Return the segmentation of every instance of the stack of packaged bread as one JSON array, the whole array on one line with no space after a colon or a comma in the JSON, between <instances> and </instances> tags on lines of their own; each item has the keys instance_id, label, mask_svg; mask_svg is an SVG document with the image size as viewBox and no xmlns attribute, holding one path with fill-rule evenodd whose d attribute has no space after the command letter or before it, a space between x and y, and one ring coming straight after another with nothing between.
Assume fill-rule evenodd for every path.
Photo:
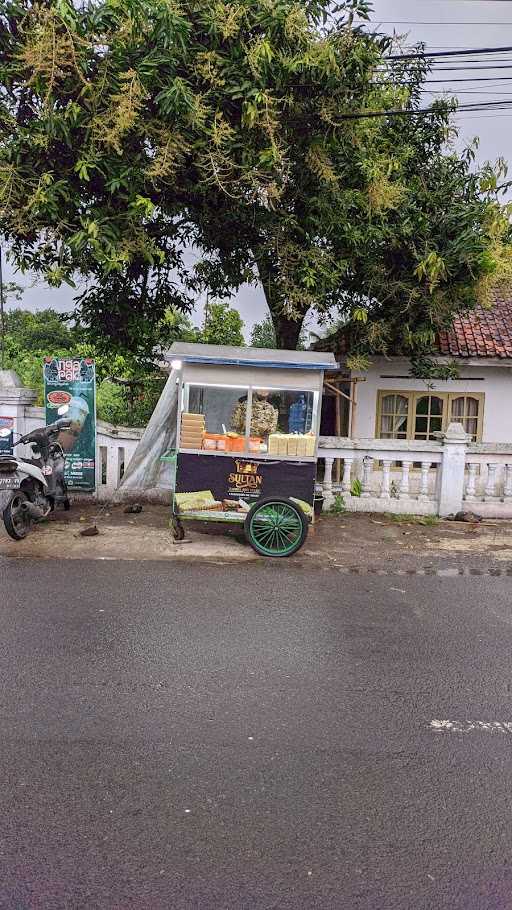
<instances>
[{"instance_id":1,"label":"stack of packaged bread","mask_svg":"<svg viewBox=\"0 0 512 910\"><path fill-rule=\"evenodd\" d=\"M201 414L185 413L182 414L181 423L180 447L188 449L202 449L203 439L205 431L205 416Z\"/></svg>"},{"instance_id":2,"label":"stack of packaged bread","mask_svg":"<svg viewBox=\"0 0 512 910\"><path fill-rule=\"evenodd\" d=\"M278 455L305 456L314 456L315 452L316 437L313 433L303 434L293 433L295 434L274 433L269 436L268 450L269 454Z\"/></svg>"}]
</instances>

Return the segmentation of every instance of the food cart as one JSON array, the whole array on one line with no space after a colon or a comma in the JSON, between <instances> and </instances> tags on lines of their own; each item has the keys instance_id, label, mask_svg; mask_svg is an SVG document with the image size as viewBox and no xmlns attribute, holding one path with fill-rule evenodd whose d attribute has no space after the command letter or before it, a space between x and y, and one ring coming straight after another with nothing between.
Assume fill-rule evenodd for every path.
<instances>
[{"instance_id":1,"label":"food cart","mask_svg":"<svg viewBox=\"0 0 512 910\"><path fill-rule=\"evenodd\" d=\"M163 457L173 465L172 528L175 540L184 539L183 520L196 520L243 524L247 540L259 554L275 557L288 557L302 546L307 535L309 521L314 521L314 493L324 371L337 366L333 354L181 343L176 342L166 354L177 377L178 406L177 410L176 449Z\"/></svg>"}]
</instances>

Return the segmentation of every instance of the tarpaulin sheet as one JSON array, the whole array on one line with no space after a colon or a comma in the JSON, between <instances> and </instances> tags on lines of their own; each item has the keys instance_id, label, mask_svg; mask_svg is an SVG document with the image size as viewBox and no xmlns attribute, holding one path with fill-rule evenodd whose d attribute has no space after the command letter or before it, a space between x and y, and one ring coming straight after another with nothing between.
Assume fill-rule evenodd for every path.
<instances>
[{"instance_id":1,"label":"tarpaulin sheet","mask_svg":"<svg viewBox=\"0 0 512 910\"><path fill-rule=\"evenodd\" d=\"M152 492L162 498L162 494L171 489L172 483L171 465L160 462L161 456L176 445L176 432L179 380L179 372L172 369L156 407L123 477L118 490L119 494L135 494L139 491L147 494Z\"/></svg>"}]
</instances>

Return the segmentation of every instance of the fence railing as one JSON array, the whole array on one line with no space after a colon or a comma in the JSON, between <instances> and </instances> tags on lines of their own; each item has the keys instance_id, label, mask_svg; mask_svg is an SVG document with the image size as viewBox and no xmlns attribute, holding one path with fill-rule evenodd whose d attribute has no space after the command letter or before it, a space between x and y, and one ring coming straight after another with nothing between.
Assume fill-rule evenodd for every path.
<instances>
[{"instance_id":1,"label":"fence railing","mask_svg":"<svg viewBox=\"0 0 512 910\"><path fill-rule=\"evenodd\" d=\"M356 440L333 437L321 437L319 453L319 488L323 490L326 508L331 508L337 497L343 497L343 506L352 511L405 513L447 515L464 509L476 511L486 517L512 518L512 444L471 444L459 424L452 424L447 433L442 435L438 442L396 440L360 439ZM333 479L333 468L337 463L341 466L339 482Z\"/></svg>"}]
</instances>

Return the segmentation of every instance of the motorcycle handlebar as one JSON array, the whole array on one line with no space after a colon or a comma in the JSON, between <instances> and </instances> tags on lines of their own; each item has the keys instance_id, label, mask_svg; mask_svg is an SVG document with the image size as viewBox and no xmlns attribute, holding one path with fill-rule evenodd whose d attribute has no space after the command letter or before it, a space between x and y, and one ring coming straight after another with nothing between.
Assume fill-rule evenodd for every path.
<instances>
[{"instance_id":1,"label":"motorcycle handlebar","mask_svg":"<svg viewBox=\"0 0 512 910\"><path fill-rule=\"evenodd\" d=\"M48 442L51 438L62 430L68 429L72 423L71 419L62 418L45 427L41 427L19 438L15 444L15 445L24 444Z\"/></svg>"}]
</instances>

